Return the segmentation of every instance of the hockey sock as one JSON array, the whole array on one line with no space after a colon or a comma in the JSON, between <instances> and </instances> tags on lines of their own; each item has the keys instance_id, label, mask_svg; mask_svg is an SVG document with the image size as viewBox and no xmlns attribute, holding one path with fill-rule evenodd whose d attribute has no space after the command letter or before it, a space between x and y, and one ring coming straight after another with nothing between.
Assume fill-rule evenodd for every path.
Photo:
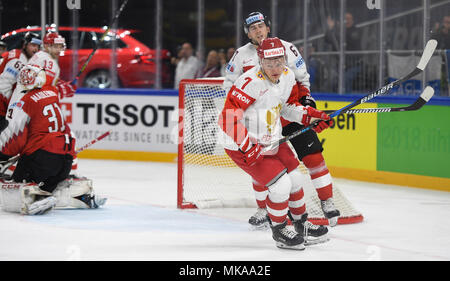
<instances>
[{"instance_id":1,"label":"hockey sock","mask_svg":"<svg viewBox=\"0 0 450 281\"><path fill-rule=\"evenodd\" d=\"M309 172L311 179L312 183L318 194L319 199L323 201L328 199L332 197L332 179L321 152L317 152L303 157L302 161L307 168Z\"/></svg>"},{"instance_id":2,"label":"hockey sock","mask_svg":"<svg viewBox=\"0 0 450 281\"><path fill-rule=\"evenodd\" d=\"M255 192L255 195L256 201L258 208L266 208L266 200L268 192L268 188L264 186L257 183L253 182L253 188Z\"/></svg>"},{"instance_id":3,"label":"hockey sock","mask_svg":"<svg viewBox=\"0 0 450 281\"><path fill-rule=\"evenodd\" d=\"M289 195L292 184L290 178L287 174L285 174L280 178L273 184L269 187L269 191L266 201L267 206L266 207L269 216L271 220L273 226L284 223L286 219L288 208L288 203Z\"/></svg>"},{"instance_id":4,"label":"hockey sock","mask_svg":"<svg viewBox=\"0 0 450 281\"><path fill-rule=\"evenodd\" d=\"M304 199L304 192L302 188L300 188L300 189L290 194L288 206L289 206L289 210L294 220L299 220L301 217L306 211L306 207Z\"/></svg>"},{"instance_id":5,"label":"hockey sock","mask_svg":"<svg viewBox=\"0 0 450 281\"><path fill-rule=\"evenodd\" d=\"M271 220L272 224L272 225L276 225L284 223L286 219L288 207L288 201L276 202L275 202L271 199L271 195L269 194L266 201L268 214Z\"/></svg>"}]
</instances>

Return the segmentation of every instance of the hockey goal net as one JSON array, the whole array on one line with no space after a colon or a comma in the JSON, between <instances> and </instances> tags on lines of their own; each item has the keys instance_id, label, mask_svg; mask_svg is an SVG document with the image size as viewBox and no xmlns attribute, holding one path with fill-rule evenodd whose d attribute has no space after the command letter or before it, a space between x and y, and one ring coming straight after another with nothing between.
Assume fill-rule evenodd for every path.
<instances>
[{"instance_id":1,"label":"hockey goal net","mask_svg":"<svg viewBox=\"0 0 450 281\"><path fill-rule=\"evenodd\" d=\"M225 152L221 144L218 122L218 117L224 105L226 94L222 87L223 79L198 79L194 80L182 80L179 89L179 118L178 167L178 180L177 203L178 208L216 208L239 207L257 207L251 177L234 164ZM317 194L311 182L306 168L301 162L299 168L305 176L305 183L304 190L309 220L317 224L328 224L323 214ZM355 209L338 188L334 184L333 195L335 205L342 212L337 224L343 224L360 222L363 218L360 212Z\"/></svg>"}]
</instances>

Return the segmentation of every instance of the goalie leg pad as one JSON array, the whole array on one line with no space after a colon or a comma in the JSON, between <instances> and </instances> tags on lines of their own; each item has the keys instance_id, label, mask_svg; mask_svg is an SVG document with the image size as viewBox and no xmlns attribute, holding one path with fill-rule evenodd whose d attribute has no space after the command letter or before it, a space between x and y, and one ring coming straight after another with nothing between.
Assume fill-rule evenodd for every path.
<instances>
[{"instance_id":1,"label":"goalie leg pad","mask_svg":"<svg viewBox=\"0 0 450 281\"><path fill-rule=\"evenodd\" d=\"M92 184L92 180L84 178L69 178L59 183L53 194L57 199L57 207L63 207L86 208L90 208L85 203L75 198L87 194L91 194L93 191Z\"/></svg>"},{"instance_id":2,"label":"goalie leg pad","mask_svg":"<svg viewBox=\"0 0 450 281\"><path fill-rule=\"evenodd\" d=\"M11 181L7 181L1 180L1 185L0 189L2 202L2 210L6 211L7 212L14 212L19 213L21 212L22 204L22 198L21 189L23 185L23 184L16 183Z\"/></svg>"},{"instance_id":3,"label":"goalie leg pad","mask_svg":"<svg viewBox=\"0 0 450 281\"><path fill-rule=\"evenodd\" d=\"M18 183L11 181L1 181L2 206L3 211L20 213L26 215L38 215L43 214L51 210L56 204L56 198L53 197L51 193L40 189L38 184L32 183Z\"/></svg>"},{"instance_id":4,"label":"goalie leg pad","mask_svg":"<svg viewBox=\"0 0 450 281\"><path fill-rule=\"evenodd\" d=\"M85 178L69 178L59 183L53 194L57 199L57 207L62 207L60 208L69 207L83 209L93 208L97 208L100 206L105 204L106 198L99 197L94 195L94 191L92 185L92 180Z\"/></svg>"}]
</instances>

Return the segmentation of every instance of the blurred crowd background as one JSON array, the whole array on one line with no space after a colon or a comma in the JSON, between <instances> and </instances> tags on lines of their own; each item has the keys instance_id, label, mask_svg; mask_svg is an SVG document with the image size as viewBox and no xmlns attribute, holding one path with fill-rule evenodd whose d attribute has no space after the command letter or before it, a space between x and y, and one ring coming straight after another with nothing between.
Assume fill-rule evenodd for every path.
<instances>
[{"instance_id":1,"label":"blurred crowd background","mask_svg":"<svg viewBox=\"0 0 450 281\"><path fill-rule=\"evenodd\" d=\"M249 41L243 30L243 20L251 12L260 11L271 20L271 35L292 42L301 52L307 64L311 77L311 91L341 94L364 93L375 89L411 70L428 40L437 39L439 43L438 48L427 72L415 79L419 80L396 91L398 95L416 95L424 85L429 84L435 88L438 96L449 96L450 0L244 0L207 1L203 0L129 0L114 28L133 30L132 36L154 51L146 63L153 66L146 83L135 86L161 89L176 88L180 79L187 78L219 77L224 75L225 66L236 49ZM122 0L46 0L2 0L0 4L0 27L1 35L28 26L43 26L53 24L56 30L64 26L79 27L102 27L109 24L112 17L122 3ZM103 74L102 82L80 85L91 87L111 88L124 87L125 82L117 72L117 65L113 63ZM192 56L198 65L197 71L189 77L183 77L177 70L177 65ZM75 29L65 35L68 49L75 50L80 49L81 32ZM102 48L111 48L111 62L118 62L117 50L124 47L114 39L121 40L111 35L111 44L104 44ZM71 73L73 78L80 66L75 58ZM7 39L1 48L10 49Z\"/></svg>"}]
</instances>

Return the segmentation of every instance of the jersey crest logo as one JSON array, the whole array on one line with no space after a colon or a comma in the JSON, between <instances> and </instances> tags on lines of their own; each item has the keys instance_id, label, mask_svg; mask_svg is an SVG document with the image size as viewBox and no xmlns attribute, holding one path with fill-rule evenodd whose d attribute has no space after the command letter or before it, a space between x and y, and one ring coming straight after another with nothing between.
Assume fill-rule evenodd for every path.
<instances>
[{"instance_id":1,"label":"jersey crest logo","mask_svg":"<svg viewBox=\"0 0 450 281\"><path fill-rule=\"evenodd\" d=\"M262 80L265 80L265 78L262 72L260 70L257 74L257 77Z\"/></svg>"},{"instance_id":2,"label":"jersey crest logo","mask_svg":"<svg viewBox=\"0 0 450 281\"><path fill-rule=\"evenodd\" d=\"M275 126L279 118L282 106L283 105L279 104L278 105L274 107L271 109L267 110L266 114L266 118L267 130L270 134L272 134Z\"/></svg>"}]
</instances>

